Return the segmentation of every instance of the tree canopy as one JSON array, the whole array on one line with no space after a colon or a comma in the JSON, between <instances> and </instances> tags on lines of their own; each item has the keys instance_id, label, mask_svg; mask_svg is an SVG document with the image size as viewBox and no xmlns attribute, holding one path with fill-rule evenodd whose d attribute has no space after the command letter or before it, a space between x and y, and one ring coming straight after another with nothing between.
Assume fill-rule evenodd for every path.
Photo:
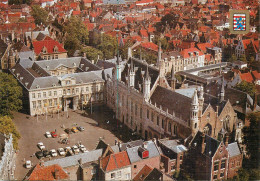
<instances>
[{"instance_id":1,"label":"tree canopy","mask_svg":"<svg viewBox=\"0 0 260 181\"><path fill-rule=\"evenodd\" d=\"M43 24L44 25L48 24L47 23L48 12L43 8L42 8L38 5L35 5L31 6L31 14L35 20L35 24L39 25Z\"/></svg>"},{"instance_id":2,"label":"tree canopy","mask_svg":"<svg viewBox=\"0 0 260 181\"><path fill-rule=\"evenodd\" d=\"M109 35L103 34L105 35L101 35L101 43L96 47L103 52L104 58L109 59L113 58L116 54L117 46L117 42L116 38L115 38L110 35Z\"/></svg>"},{"instance_id":3,"label":"tree canopy","mask_svg":"<svg viewBox=\"0 0 260 181\"><path fill-rule=\"evenodd\" d=\"M22 89L18 84L17 80L11 75L5 74L7 73L0 72L0 115L4 115L3 116L7 115L11 116L12 115L12 111L17 111L21 109L22 107L22 99L21 101L22 95Z\"/></svg>"},{"instance_id":4,"label":"tree canopy","mask_svg":"<svg viewBox=\"0 0 260 181\"><path fill-rule=\"evenodd\" d=\"M12 134L13 140L14 149L18 149L18 139L20 138L20 134L19 133L16 129L16 127L13 122L11 118L7 116L2 116L4 117L0 117L0 133L6 134L8 136L10 132Z\"/></svg>"},{"instance_id":5,"label":"tree canopy","mask_svg":"<svg viewBox=\"0 0 260 181\"><path fill-rule=\"evenodd\" d=\"M255 91L256 93L256 88L254 84L253 83L245 82L247 81L243 81L237 85L236 84L236 88L242 91L247 93L252 97L254 97Z\"/></svg>"},{"instance_id":6,"label":"tree canopy","mask_svg":"<svg viewBox=\"0 0 260 181\"><path fill-rule=\"evenodd\" d=\"M30 5L32 2L32 0L8 0L8 4L10 5L15 4L26 4Z\"/></svg>"},{"instance_id":7,"label":"tree canopy","mask_svg":"<svg viewBox=\"0 0 260 181\"><path fill-rule=\"evenodd\" d=\"M87 59L97 61L98 57L100 58L98 59L103 59L103 55L102 51L99 50L93 47L87 46L88 47L83 47L81 51L82 53L86 53L86 55Z\"/></svg>"},{"instance_id":8,"label":"tree canopy","mask_svg":"<svg viewBox=\"0 0 260 181\"><path fill-rule=\"evenodd\" d=\"M89 41L89 33L86 26L83 23L80 18L73 16L72 16L67 23L64 28L66 37L65 44L65 49L69 51L68 52L69 56L72 56L76 49L81 49L82 45L86 45Z\"/></svg>"}]
</instances>

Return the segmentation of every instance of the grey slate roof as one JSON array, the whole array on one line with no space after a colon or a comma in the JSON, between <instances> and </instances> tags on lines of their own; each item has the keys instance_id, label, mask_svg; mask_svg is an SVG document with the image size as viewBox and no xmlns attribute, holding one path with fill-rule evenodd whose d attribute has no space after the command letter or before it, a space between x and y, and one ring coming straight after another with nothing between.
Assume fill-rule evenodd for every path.
<instances>
[{"instance_id":1,"label":"grey slate roof","mask_svg":"<svg viewBox=\"0 0 260 181\"><path fill-rule=\"evenodd\" d=\"M129 157L131 163L134 163L142 160L143 159L139 156L138 152L138 148L141 146L135 146L137 147L127 148L126 150ZM147 149L149 152L149 158L156 157L156 156L160 156L160 154L157 148L157 147L153 141L149 141L145 142L147 143Z\"/></svg>"},{"instance_id":2,"label":"grey slate roof","mask_svg":"<svg viewBox=\"0 0 260 181\"><path fill-rule=\"evenodd\" d=\"M125 0L104 0L103 3L103 4L108 5L114 5L121 4L125 4Z\"/></svg>"},{"instance_id":3,"label":"grey slate roof","mask_svg":"<svg viewBox=\"0 0 260 181\"><path fill-rule=\"evenodd\" d=\"M187 149L184 145L178 144L176 140L160 140L161 143L176 153L178 153L182 152L187 151Z\"/></svg>"},{"instance_id":4,"label":"grey slate roof","mask_svg":"<svg viewBox=\"0 0 260 181\"><path fill-rule=\"evenodd\" d=\"M228 144L228 149L227 147L230 157L233 157L241 154L240 150L238 146L237 142L232 143Z\"/></svg>"},{"instance_id":5,"label":"grey slate roof","mask_svg":"<svg viewBox=\"0 0 260 181\"><path fill-rule=\"evenodd\" d=\"M94 150L84 153L79 153L79 154L67 157L56 159L45 162L44 161L44 166L48 166L52 165L57 164L64 168L77 165L79 164L79 160L82 159L82 164L89 163L87 162L97 161L102 154L102 149L97 149L99 150Z\"/></svg>"}]
</instances>

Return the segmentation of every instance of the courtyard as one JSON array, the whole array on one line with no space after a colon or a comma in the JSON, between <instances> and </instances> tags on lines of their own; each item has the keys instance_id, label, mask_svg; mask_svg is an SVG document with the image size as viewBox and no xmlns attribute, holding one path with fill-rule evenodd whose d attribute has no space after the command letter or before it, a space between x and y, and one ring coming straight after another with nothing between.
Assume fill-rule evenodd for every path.
<instances>
[{"instance_id":1,"label":"courtyard","mask_svg":"<svg viewBox=\"0 0 260 181\"><path fill-rule=\"evenodd\" d=\"M24 167L25 160L31 160L33 165L36 165L39 161L34 154L40 149L37 147L37 143L42 142L47 150L62 148L80 143L82 144L89 150L95 149L100 137L104 139L109 145L114 145L116 139L125 142L131 140L139 139L139 137L135 135L133 136L129 130L125 126L117 124L117 121L114 119L113 112L104 106L93 108L92 115L89 109L85 110L79 110L75 111L69 110L68 115L64 112L58 114L48 115L47 117L44 115L32 117L26 114L20 113L14 113L14 121L17 128L21 135L19 142L19 150L16 156L16 160L15 179L19 180L23 179L29 170ZM86 129L81 132L69 134L69 144L63 144L59 143L60 138L45 138L45 132L50 131L48 132L56 131L59 137L60 134L65 134L64 129L73 127L76 126L82 126ZM62 157L58 155L57 157L51 157L50 159L54 159ZM44 158L44 160L48 160L49 158Z\"/></svg>"}]
</instances>

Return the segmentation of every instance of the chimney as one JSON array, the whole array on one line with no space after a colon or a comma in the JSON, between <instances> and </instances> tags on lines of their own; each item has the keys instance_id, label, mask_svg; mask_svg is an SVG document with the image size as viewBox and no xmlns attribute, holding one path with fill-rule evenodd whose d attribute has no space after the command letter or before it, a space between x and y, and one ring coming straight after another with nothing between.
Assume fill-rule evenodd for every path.
<instances>
[{"instance_id":1,"label":"chimney","mask_svg":"<svg viewBox=\"0 0 260 181\"><path fill-rule=\"evenodd\" d=\"M59 180L60 176L59 174L59 170L57 169L55 169L54 172L54 179Z\"/></svg>"},{"instance_id":2,"label":"chimney","mask_svg":"<svg viewBox=\"0 0 260 181\"><path fill-rule=\"evenodd\" d=\"M115 145L119 144L118 143L118 142L115 138Z\"/></svg>"},{"instance_id":3,"label":"chimney","mask_svg":"<svg viewBox=\"0 0 260 181\"><path fill-rule=\"evenodd\" d=\"M226 135L225 144L226 148L228 145L228 143L229 137L230 136Z\"/></svg>"},{"instance_id":4,"label":"chimney","mask_svg":"<svg viewBox=\"0 0 260 181\"><path fill-rule=\"evenodd\" d=\"M201 153L204 153L205 149L205 133L203 133L202 136L202 140L201 149Z\"/></svg>"},{"instance_id":5,"label":"chimney","mask_svg":"<svg viewBox=\"0 0 260 181\"><path fill-rule=\"evenodd\" d=\"M82 158L80 158L78 162L79 162L80 165L82 165Z\"/></svg>"},{"instance_id":6,"label":"chimney","mask_svg":"<svg viewBox=\"0 0 260 181\"><path fill-rule=\"evenodd\" d=\"M145 141L143 144L143 148L147 149L147 143Z\"/></svg>"}]
</instances>

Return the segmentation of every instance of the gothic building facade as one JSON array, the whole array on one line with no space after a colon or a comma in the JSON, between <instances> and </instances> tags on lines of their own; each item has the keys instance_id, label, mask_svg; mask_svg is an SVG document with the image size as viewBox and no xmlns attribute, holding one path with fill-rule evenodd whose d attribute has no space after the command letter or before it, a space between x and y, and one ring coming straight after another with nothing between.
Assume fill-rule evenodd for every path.
<instances>
[{"instance_id":1,"label":"gothic building facade","mask_svg":"<svg viewBox=\"0 0 260 181\"><path fill-rule=\"evenodd\" d=\"M229 101L224 100L225 93L223 88L218 98L205 93L202 86L189 90L191 94L187 95L184 90L175 91L175 86L176 81L173 70L171 80L165 79L165 68L164 61L161 57L161 51L160 47L158 53L157 67L148 65L145 60L139 60L131 56L131 51L129 48L128 61L125 63L120 62L118 57L115 68L113 70L112 76L107 78L106 83L106 102L109 107L113 109L121 123L126 125L134 131L140 134L146 139L168 137L177 137L186 138L191 135L195 135L197 131L201 131L214 138L223 139L228 134L234 133L234 129L237 119L236 115Z\"/></svg>"}]
</instances>

